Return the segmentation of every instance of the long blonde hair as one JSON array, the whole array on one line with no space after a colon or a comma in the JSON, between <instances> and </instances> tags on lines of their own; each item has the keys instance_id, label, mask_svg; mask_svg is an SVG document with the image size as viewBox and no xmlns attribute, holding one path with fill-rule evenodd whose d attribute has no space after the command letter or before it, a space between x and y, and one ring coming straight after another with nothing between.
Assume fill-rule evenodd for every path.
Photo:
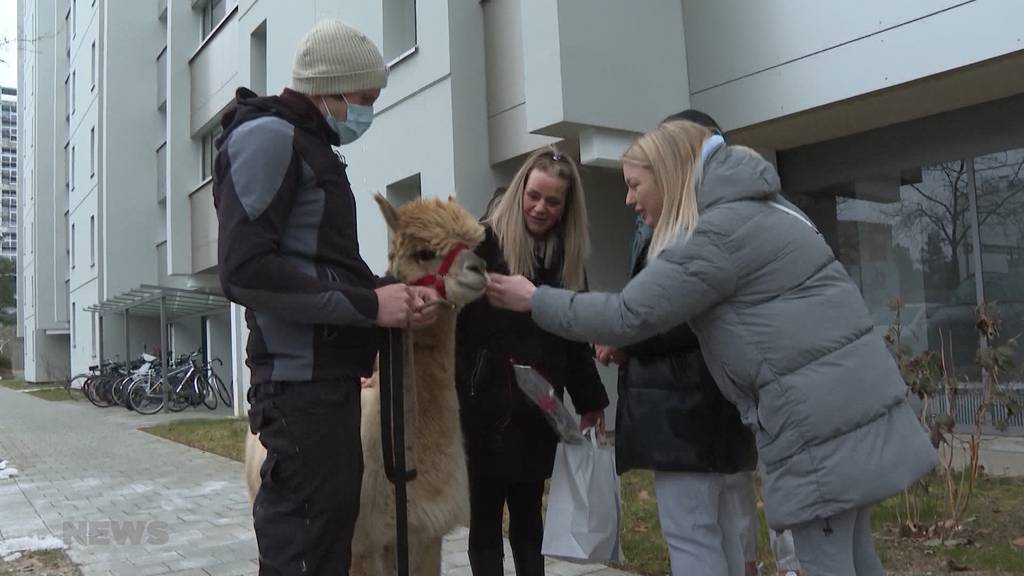
<instances>
[{"instance_id":1,"label":"long blonde hair","mask_svg":"<svg viewBox=\"0 0 1024 576\"><path fill-rule=\"evenodd\" d=\"M655 184L663 196L662 212L655 226L648 254L648 260L655 258L672 238L681 233L689 237L697 226L699 218L697 196L697 188L702 171L701 150L703 143L711 134L708 129L688 121L673 121L661 125L637 139L622 156L623 161L648 170L653 174Z\"/></svg>"},{"instance_id":2,"label":"long blonde hair","mask_svg":"<svg viewBox=\"0 0 1024 576\"><path fill-rule=\"evenodd\" d=\"M560 249L562 253L561 283L564 287L576 290L585 289L584 263L590 248L587 214L581 177L577 166L573 159L553 146L547 146L534 152L525 160L486 221L494 230L512 274L520 274L532 278L534 274L535 255L538 249L542 249L545 266L550 264ZM522 206L526 183L531 172L536 169L544 171L548 175L564 180L567 184L563 214L545 240L538 241L527 231Z\"/></svg>"}]
</instances>

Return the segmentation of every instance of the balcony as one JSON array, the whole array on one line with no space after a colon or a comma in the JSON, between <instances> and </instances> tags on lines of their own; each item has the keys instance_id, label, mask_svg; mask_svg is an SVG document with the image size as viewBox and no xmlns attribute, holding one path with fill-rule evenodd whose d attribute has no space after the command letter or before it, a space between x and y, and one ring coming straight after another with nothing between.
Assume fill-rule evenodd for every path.
<instances>
[{"instance_id":1,"label":"balcony","mask_svg":"<svg viewBox=\"0 0 1024 576\"><path fill-rule=\"evenodd\" d=\"M163 286L168 282L167 248L167 244L165 240L156 244L156 252L158 276L158 285Z\"/></svg>"},{"instance_id":2,"label":"balcony","mask_svg":"<svg viewBox=\"0 0 1024 576\"><path fill-rule=\"evenodd\" d=\"M213 198L213 185L212 180L208 180L190 195L190 205L192 261L192 274L207 271L217 266L217 251L218 223Z\"/></svg>"},{"instance_id":3,"label":"balcony","mask_svg":"<svg viewBox=\"0 0 1024 576\"><path fill-rule=\"evenodd\" d=\"M190 127L191 135L194 136L208 126L225 107L233 101L235 89L238 85L238 9L236 5L201 44L189 62L191 77L191 101Z\"/></svg>"},{"instance_id":4,"label":"balcony","mask_svg":"<svg viewBox=\"0 0 1024 576\"><path fill-rule=\"evenodd\" d=\"M689 100L682 8L678 0L623 2L619 0L506 0L484 4L489 116L491 132L492 162L506 160L545 142L541 137L579 139L583 162L598 165L613 163L636 134L648 130L667 115L686 107Z\"/></svg>"},{"instance_id":5,"label":"balcony","mask_svg":"<svg viewBox=\"0 0 1024 576\"><path fill-rule=\"evenodd\" d=\"M167 175L166 141L156 150L156 166L157 180L156 184L157 198L158 203L166 201Z\"/></svg>"}]
</instances>

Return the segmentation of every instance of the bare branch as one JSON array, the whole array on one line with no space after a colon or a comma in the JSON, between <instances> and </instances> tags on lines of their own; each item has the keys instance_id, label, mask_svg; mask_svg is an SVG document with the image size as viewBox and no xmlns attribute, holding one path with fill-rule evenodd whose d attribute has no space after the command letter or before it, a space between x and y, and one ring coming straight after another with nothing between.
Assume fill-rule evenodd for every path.
<instances>
[{"instance_id":1,"label":"bare branch","mask_svg":"<svg viewBox=\"0 0 1024 576\"><path fill-rule=\"evenodd\" d=\"M937 205L941 208L945 210L951 217L955 217L955 215L951 209L946 203L931 196L919 188L917 184L911 184L912 188L925 199Z\"/></svg>"},{"instance_id":2,"label":"bare branch","mask_svg":"<svg viewBox=\"0 0 1024 576\"><path fill-rule=\"evenodd\" d=\"M982 218L981 218L978 225L983 225L994 215L1000 213L1002 207L1010 200L1014 198L1022 192L1024 192L1024 187L1015 190L1008 194Z\"/></svg>"}]
</instances>

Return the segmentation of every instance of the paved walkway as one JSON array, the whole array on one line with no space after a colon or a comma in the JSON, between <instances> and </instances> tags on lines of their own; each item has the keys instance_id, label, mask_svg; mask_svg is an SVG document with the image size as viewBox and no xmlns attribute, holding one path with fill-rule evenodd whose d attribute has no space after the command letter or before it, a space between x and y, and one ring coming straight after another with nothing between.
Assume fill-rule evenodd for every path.
<instances>
[{"instance_id":1,"label":"paved walkway","mask_svg":"<svg viewBox=\"0 0 1024 576\"><path fill-rule=\"evenodd\" d=\"M995 476L1011 476L1015 477L1024 476L1024 437L1016 436L1012 437L988 436L983 436L980 457L980 462L986 473ZM954 465L961 465L966 461L965 454L959 450L954 456Z\"/></svg>"},{"instance_id":2,"label":"paved walkway","mask_svg":"<svg viewBox=\"0 0 1024 576\"><path fill-rule=\"evenodd\" d=\"M174 415L143 416L117 408L97 409L87 402L51 402L0 387L0 458L19 470L16 477L0 480L0 549L23 537L47 537L62 539L85 576L153 576L157 575L196 576L256 575L257 549L252 529L251 512L244 490L242 464L137 431L139 427L187 417L209 417L206 409ZM466 554L466 530L458 530L446 539L443 563L445 576L469 576ZM578 565L548 560L547 573L557 576L622 576L626 573L599 565ZM514 574L510 551L506 550L506 574Z\"/></svg>"}]
</instances>

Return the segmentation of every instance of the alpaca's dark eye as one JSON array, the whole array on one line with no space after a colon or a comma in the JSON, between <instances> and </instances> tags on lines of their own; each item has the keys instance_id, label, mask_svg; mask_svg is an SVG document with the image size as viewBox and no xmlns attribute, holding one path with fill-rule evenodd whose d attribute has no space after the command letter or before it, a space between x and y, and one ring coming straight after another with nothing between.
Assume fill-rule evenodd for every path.
<instances>
[{"instance_id":1,"label":"alpaca's dark eye","mask_svg":"<svg viewBox=\"0 0 1024 576\"><path fill-rule=\"evenodd\" d=\"M432 260L436 258L436 252L432 250L427 249L423 249L415 252L414 256L417 260L421 261L427 261Z\"/></svg>"}]
</instances>

